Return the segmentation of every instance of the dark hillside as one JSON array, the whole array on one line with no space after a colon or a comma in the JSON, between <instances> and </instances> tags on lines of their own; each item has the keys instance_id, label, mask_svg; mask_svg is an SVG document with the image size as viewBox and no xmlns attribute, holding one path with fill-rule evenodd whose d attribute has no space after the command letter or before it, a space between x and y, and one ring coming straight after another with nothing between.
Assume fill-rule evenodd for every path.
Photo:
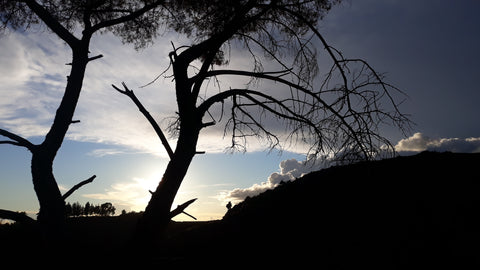
<instances>
[{"instance_id":1,"label":"dark hillside","mask_svg":"<svg viewBox=\"0 0 480 270\"><path fill-rule=\"evenodd\" d=\"M206 254L214 254L230 262L278 264L301 262L327 269L348 268L366 265L389 269L393 268L430 267L434 265L450 265L455 266L480 264L480 221L479 217L480 201L479 193L480 187L480 154L464 154L424 152L418 155L330 168L311 173L293 182L286 183L272 190L248 199L232 208L214 230L205 229L186 233L185 237L197 238L193 245L192 253L204 258Z\"/></svg>"}]
</instances>

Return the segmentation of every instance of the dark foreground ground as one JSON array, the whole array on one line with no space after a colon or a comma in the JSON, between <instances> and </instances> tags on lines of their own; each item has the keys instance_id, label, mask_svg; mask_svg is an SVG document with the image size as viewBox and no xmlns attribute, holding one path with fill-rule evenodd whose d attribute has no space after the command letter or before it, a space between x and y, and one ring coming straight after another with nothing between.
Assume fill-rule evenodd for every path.
<instances>
[{"instance_id":1,"label":"dark foreground ground","mask_svg":"<svg viewBox=\"0 0 480 270\"><path fill-rule=\"evenodd\" d=\"M307 265L312 269L356 269L362 267L388 269L409 269L443 267L462 269L478 269L480 262L480 154L425 153L419 155L331 168L312 173L247 200L231 209L222 220L207 222L172 222L162 239L154 246L146 248L137 245L130 241L137 216L129 215L102 218L98 217L69 219L70 239L62 255L75 266L86 265L156 267L166 269L184 266L219 268L226 269L244 267ZM16 254L22 254L26 258L33 258L39 249L36 234L20 225L0 226L0 241L2 261ZM55 264L55 254L50 254L49 261Z\"/></svg>"}]
</instances>

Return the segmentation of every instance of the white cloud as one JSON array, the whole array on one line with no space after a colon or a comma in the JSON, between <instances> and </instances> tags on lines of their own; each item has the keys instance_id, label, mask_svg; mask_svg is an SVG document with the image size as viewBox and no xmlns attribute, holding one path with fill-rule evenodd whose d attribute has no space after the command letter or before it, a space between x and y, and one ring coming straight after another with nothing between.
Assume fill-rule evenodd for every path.
<instances>
[{"instance_id":1,"label":"white cloud","mask_svg":"<svg viewBox=\"0 0 480 270\"><path fill-rule=\"evenodd\" d=\"M463 138L431 138L419 132L414 134L410 137L405 139L400 140L395 146L396 151L401 152L415 152L426 151L424 150L443 152L443 151L460 152L472 153L476 152L480 152L480 137Z\"/></svg>"},{"instance_id":2,"label":"white cloud","mask_svg":"<svg viewBox=\"0 0 480 270\"><path fill-rule=\"evenodd\" d=\"M173 34L161 38L153 46L138 52L128 45L123 45L117 38L110 34L95 36L90 47L92 57L101 53L104 57L91 62L87 67L81 95L74 118L82 121L71 126L67 134L68 139L77 141L103 143L121 151L105 151L106 147L90 154L95 155L118 154L126 152L140 152L166 156L166 152L152 128L130 99L112 89L111 84L121 86L122 81L126 82L165 131L168 121L164 120L175 115L176 108L174 84L170 79L159 78L154 85L144 88L138 88L152 80L168 66L168 53L172 48L168 41L172 40L176 44L187 44L188 42ZM61 99L70 67L64 63L71 62L70 49L48 32L25 34L12 33L8 38L0 40L2 47L1 55L3 64L0 68L2 83L0 87L0 127L26 137L43 136L48 132ZM202 131L198 144L198 149L210 153L224 152L231 144L231 139L228 135L224 138L223 122ZM222 86L242 87L249 78L239 78L223 77ZM247 151L258 151L266 148L266 143L249 138ZM249 67L242 54L237 56L234 51L231 57L236 57L231 68ZM300 145L296 145L288 151L305 152L307 148ZM216 93L216 86L209 85L213 90L209 93L202 91L206 96ZM214 114L221 111L220 107L210 110ZM170 140L171 147L175 148L175 140Z\"/></svg>"},{"instance_id":3,"label":"white cloud","mask_svg":"<svg viewBox=\"0 0 480 270\"><path fill-rule=\"evenodd\" d=\"M81 119L80 123L71 126L67 137L72 140L94 142L120 146L138 151L152 153L164 152L153 130L129 99L113 90L111 83L119 85L123 80L132 88L154 116L160 120L175 112L171 101L175 101L174 94L167 84L158 83L150 88L138 89L138 87L152 80L162 70L167 58L163 61L161 56L167 56L166 49L159 45L138 53L130 46L123 46L113 35L97 36L91 47L92 55L103 54L103 58L93 61L88 65L81 95L74 118ZM48 131L62 96L70 66L64 65L71 60L70 50L60 42L49 39L50 35L45 33L21 34L13 33L5 38L0 39L2 64L0 70L0 127L26 137L44 136ZM100 151L94 154L106 154Z\"/></svg>"},{"instance_id":4,"label":"white cloud","mask_svg":"<svg viewBox=\"0 0 480 270\"><path fill-rule=\"evenodd\" d=\"M96 149L92 151L89 153L87 154L96 157L102 157L110 155L122 154L126 153L126 151L118 148L99 148L101 149Z\"/></svg>"},{"instance_id":5,"label":"white cloud","mask_svg":"<svg viewBox=\"0 0 480 270\"><path fill-rule=\"evenodd\" d=\"M230 201L237 203L244 200L248 196L252 197L270 189L274 188L281 182L293 181L307 173L319 170L325 167L329 164L329 158L321 157L315 160L299 161L295 159L288 159L280 162L279 167L280 171L272 173L265 182L259 183L246 188L237 188L227 191L222 191L216 198L223 203ZM425 151L426 150L442 152L444 151L473 153L474 152L480 152L480 138L473 137L464 139L456 138L445 138L433 139L421 133L416 133L408 138L400 140L395 147L396 151L402 153L408 152L408 153Z\"/></svg>"},{"instance_id":6,"label":"white cloud","mask_svg":"<svg viewBox=\"0 0 480 270\"><path fill-rule=\"evenodd\" d=\"M12 33L0 39L2 65L0 67L0 79L2 83L0 87L0 126L27 137L44 135L52 121L54 113L62 93L59 80L66 78L60 74L65 73L65 52L61 44L49 40L47 36L39 34L32 36L16 33ZM42 43L50 44L59 50L48 50L38 44Z\"/></svg>"},{"instance_id":7,"label":"white cloud","mask_svg":"<svg viewBox=\"0 0 480 270\"><path fill-rule=\"evenodd\" d=\"M224 203L230 201L237 203L243 200L247 197L251 197L259 194L267 190L274 188L282 182L293 181L302 176L310 172L322 169L325 165L324 159L322 158L315 160L298 161L293 158L287 160L281 161L279 165L280 172L275 172L270 175L266 181L259 184L255 184L247 188L237 188L230 191L222 191L216 198Z\"/></svg>"},{"instance_id":8,"label":"white cloud","mask_svg":"<svg viewBox=\"0 0 480 270\"><path fill-rule=\"evenodd\" d=\"M124 45L115 37L109 34L94 37L91 47L92 56L102 53L104 57L91 62L87 67L82 92L74 118L82 121L70 127L67 137L72 140L101 143L140 152L162 155L166 154L164 149L152 128L130 99L114 90L110 84L120 85L123 80L133 90L144 105L165 130L168 123L165 119L175 115L176 109L174 83L169 79L160 78L155 84L145 88L138 88L152 80L168 66L168 53L171 49L170 43L162 40L171 40L180 44L179 37L172 35L159 40L155 45L139 52L135 51L131 46ZM0 39L2 64L0 68L0 78L3 82L0 86L0 127L26 137L43 136L48 132L56 110L62 97L70 67L64 64L71 61L70 49L46 32L44 33L21 34L13 33L5 38ZM223 152L229 145L229 138L220 145L219 141L223 136L223 127L215 126L203 131L199 143L199 148L208 152ZM123 151L99 151L95 155L118 154ZM253 144L250 150L261 149ZM175 141L169 143L174 147Z\"/></svg>"},{"instance_id":9,"label":"white cloud","mask_svg":"<svg viewBox=\"0 0 480 270\"><path fill-rule=\"evenodd\" d=\"M67 192L69 189L63 185L59 184L58 185L59 190L63 192Z\"/></svg>"},{"instance_id":10,"label":"white cloud","mask_svg":"<svg viewBox=\"0 0 480 270\"><path fill-rule=\"evenodd\" d=\"M0 67L0 80L8 82L13 83L20 81L22 82L29 77L31 70L25 68L29 63L21 42L16 38L15 39L16 35L12 34L13 35L2 37L0 40L0 46L3 50L0 50L0 59L2 59L2 64ZM14 93L14 88L10 90Z\"/></svg>"}]
</instances>

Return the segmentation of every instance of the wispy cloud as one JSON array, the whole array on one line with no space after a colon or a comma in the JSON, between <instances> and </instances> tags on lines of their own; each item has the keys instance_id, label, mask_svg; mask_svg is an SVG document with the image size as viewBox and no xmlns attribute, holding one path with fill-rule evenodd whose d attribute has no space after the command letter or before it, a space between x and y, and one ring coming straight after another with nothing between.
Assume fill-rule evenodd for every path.
<instances>
[{"instance_id":1,"label":"wispy cloud","mask_svg":"<svg viewBox=\"0 0 480 270\"><path fill-rule=\"evenodd\" d=\"M82 93L75 115L81 122L72 126L67 135L69 139L80 141L96 142L113 145L119 145L144 152L158 153L162 150L152 129L127 97L121 95L112 89L111 84L120 84L123 80L132 88L154 116L160 120L175 112L171 102L175 100L171 82L163 84L162 79L153 87L141 89L137 87L150 81L161 72L166 61L167 49L158 45L138 53L131 47L122 45L120 41L111 35L99 36L91 47L92 55L101 53L105 56L88 64ZM5 38L0 39L2 64L0 68L0 126L25 137L44 136L49 129L63 93L69 68L65 63L70 62L71 56L68 48L59 42L49 39L45 33L24 34L13 33Z\"/></svg>"},{"instance_id":2,"label":"wispy cloud","mask_svg":"<svg viewBox=\"0 0 480 270\"><path fill-rule=\"evenodd\" d=\"M12 33L0 40L2 65L0 67L0 79L2 83L0 87L0 126L27 137L44 135L53 118L56 107L61 97L60 83L58 79L66 77L60 74L65 73L65 51L60 44L51 41L44 35L30 36L16 33ZM36 45L44 42L60 49L49 52Z\"/></svg>"},{"instance_id":3,"label":"wispy cloud","mask_svg":"<svg viewBox=\"0 0 480 270\"><path fill-rule=\"evenodd\" d=\"M101 149L96 149L88 153L88 155L96 157L102 157L110 155L124 154L128 152L127 151L122 149L116 148L99 148Z\"/></svg>"},{"instance_id":4,"label":"wispy cloud","mask_svg":"<svg viewBox=\"0 0 480 270\"><path fill-rule=\"evenodd\" d=\"M124 81L131 88L165 131L168 124L166 120L174 116L176 110L174 84L170 79L161 78L149 87L139 88L152 80L168 66L168 53L171 49L170 43L159 40L155 45L140 52L135 51L131 46L123 45L115 36L108 35L96 36L91 46L91 55L103 54L103 57L88 64L82 92L74 118L82 121L71 126L67 134L68 139L77 141L101 143L117 149L129 149L133 151L165 156L166 152L152 128L130 99L114 91L110 84L120 85ZM0 88L0 126L25 137L44 136L48 131L62 96L70 66L64 64L71 60L69 48L49 35L43 33L23 34L12 33L7 39L0 40L2 47L2 62L9 64L0 66L2 84ZM224 138L223 122L202 131L198 145L199 150L215 153L224 152L231 144L230 136ZM224 86L241 86L248 82L248 78L221 78ZM261 141L253 139L248 142L248 151L256 151L265 149L266 145ZM122 154L126 151L111 151L104 147L91 155L103 155ZM238 55L239 61L232 61L241 68L248 68L248 63ZM169 40L178 40L174 43L187 42L172 34L164 39ZM220 106L210 111L214 115L222 110ZM293 150L305 150L297 145ZM175 140L171 139L170 144L175 147Z\"/></svg>"},{"instance_id":5,"label":"wispy cloud","mask_svg":"<svg viewBox=\"0 0 480 270\"><path fill-rule=\"evenodd\" d=\"M143 211L145 207L150 199L151 195L148 190L154 190L159 180L154 177L148 179L138 178L133 178L133 180L129 182L121 182L113 184L107 189L101 193L97 193L83 194L82 196L87 198L94 199L111 202L119 208L122 208L128 211Z\"/></svg>"},{"instance_id":6,"label":"wispy cloud","mask_svg":"<svg viewBox=\"0 0 480 270\"><path fill-rule=\"evenodd\" d=\"M59 190L63 192L65 192L69 190L68 188L61 184L58 184Z\"/></svg>"}]
</instances>

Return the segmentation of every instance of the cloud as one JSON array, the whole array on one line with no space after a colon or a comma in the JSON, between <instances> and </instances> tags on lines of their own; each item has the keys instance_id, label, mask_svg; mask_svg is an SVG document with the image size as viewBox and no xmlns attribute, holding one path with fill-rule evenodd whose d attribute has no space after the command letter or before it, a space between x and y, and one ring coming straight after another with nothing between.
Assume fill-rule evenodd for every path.
<instances>
[{"instance_id":1,"label":"cloud","mask_svg":"<svg viewBox=\"0 0 480 270\"><path fill-rule=\"evenodd\" d=\"M320 158L316 160L297 161L296 159L292 158L280 162L279 167L280 171L272 173L268 178L267 181L259 184L255 184L247 188L237 188L230 191L222 191L217 198L224 203L231 201L237 203L244 200L247 197L255 196L267 190L274 188L282 182L293 181L302 176L310 172L322 169L325 165L324 159Z\"/></svg>"},{"instance_id":2,"label":"cloud","mask_svg":"<svg viewBox=\"0 0 480 270\"><path fill-rule=\"evenodd\" d=\"M47 36L38 34L33 36L16 33L12 33L0 39L2 65L0 65L0 79L2 83L0 87L0 126L18 134L28 137L44 135L53 119L54 113L61 97L62 90L60 80L66 80L65 73L65 51L60 43L50 41ZM39 46L40 43L47 43L59 49L50 51Z\"/></svg>"},{"instance_id":3,"label":"cloud","mask_svg":"<svg viewBox=\"0 0 480 270\"><path fill-rule=\"evenodd\" d=\"M414 134L410 137L405 139L400 140L395 146L396 151L401 152L418 152L427 150L432 151L445 152L443 151L460 152L471 153L480 152L480 137L473 137L461 139L462 138L431 138L419 132Z\"/></svg>"},{"instance_id":4,"label":"cloud","mask_svg":"<svg viewBox=\"0 0 480 270\"><path fill-rule=\"evenodd\" d=\"M59 184L58 185L59 190L63 192L67 192L69 189L63 185Z\"/></svg>"},{"instance_id":5,"label":"cloud","mask_svg":"<svg viewBox=\"0 0 480 270\"><path fill-rule=\"evenodd\" d=\"M124 154L128 152L127 151L117 148L99 148L101 149L96 149L88 153L88 155L96 157L102 157L110 155Z\"/></svg>"},{"instance_id":6,"label":"cloud","mask_svg":"<svg viewBox=\"0 0 480 270\"><path fill-rule=\"evenodd\" d=\"M122 182L113 184L107 189L103 193L99 193L83 194L82 196L87 198L94 199L111 202L112 203L120 208L124 208L128 211L143 211L149 200L151 196L148 190L154 190L158 182L158 178L154 177L151 177L147 179L141 178L133 178L133 180L129 182Z\"/></svg>"},{"instance_id":7,"label":"cloud","mask_svg":"<svg viewBox=\"0 0 480 270\"><path fill-rule=\"evenodd\" d=\"M157 154L163 150L153 130L128 98L114 91L110 84L120 84L123 80L134 90L154 117L160 120L175 112L171 103L175 100L171 82L160 82L150 88L138 89L138 87L150 81L161 72L168 59L154 56L168 55L167 48L158 45L138 53L131 47L122 45L120 41L111 35L97 36L91 47L92 55L103 54L103 58L93 61L88 65L81 95L74 117L82 122L71 126L66 138L78 141L95 142L118 146L132 150ZM71 61L70 49L49 34L41 33L20 34L12 33L6 37L0 39L2 64L0 70L0 127L25 137L45 136L51 126L55 112L58 107L63 94L70 67L64 64Z\"/></svg>"},{"instance_id":8,"label":"cloud","mask_svg":"<svg viewBox=\"0 0 480 270\"><path fill-rule=\"evenodd\" d=\"M151 81L168 66L168 52L172 49L170 43L160 41L142 51L135 51L131 46L122 44L117 38L110 34L95 36L90 47L92 56L101 54L105 57L90 62L87 67L81 95L74 118L82 121L71 126L67 134L68 139L83 142L101 143L116 149L125 149L118 151L107 151L105 146L91 155L121 154L127 152L137 152L166 156L165 151L153 129L129 98L113 90L111 83L120 86L123 81L133 90L144 105L165 131L168 124L165 120L175 115L176 109L174 83L169 79L161 78L149 87L139 88ZM48 132L63 94L70 67L64 64L71 61L70 49L47 32L25 34L11 33L8 37L0 40L2 63L0 70L0 127L25 137L43 137ZM199 139L198 148L209 153L222 153L230 146L231 140L227 135L224 139L223 122L203 130ZM223 87L230 85L240 86L247 82L246 78L241 79L221 78ZM247 146L249 151L265 150L265 144L252 138ZM164 38L183 45L186 41L180 37L172 34ZM215 91L202 91L202 95L208 96L217 92L214 86ZM246 65L244 59L238 57L241 61L232 61L240 65ZM211 110L212 114L221 111L221 105ZM170 144L175 148L175 140L171 139Z\"/></svg>"},{"instance_id":9,"label":"cloud","mask_svg":"<svg viewBox=\"0 0 480 270\"><path fill-rule=\"evenodd\" d=\"M31 69L24 68L29 64L25 50L23 50L22 42L18 39L12 34L11 36L5 36L0 39L0 46L3 48L0 51L0 59L2 59L2 65L0 65L0 79L7 82L14 83L19 81L23 81L29 77Z\"/></svg>"},{"instance_id":10,"label":"cloud","mask_svg":"<svg viewBox=\"0 0 480 270\"><path fill-rule=\"evenodd\" d=\"M288 159L280 162L279 167L279 172L274 172L268 177L267 181L244 188L238 188L228 191L222 191L216 198L224 203L231 201L237 203L244 200L247 197L255 196L267 190L272 189L282 182L292 181L310 172L319 170L331 164L329 159L324 157L320 157L314 160L298 161L295 159ZM464 139L456 138L443 138L433 139L421 133L415 133L410 137L399 141L395 146L396 151L401 154L421 152L426 150L442 152L446 151L457 152L464 152L469 153L480 152L480 138L473 137Z\"/></svg>"},{"instance_id":11,"label":"cloud","mask_svg":"<svg viewBox=\"0 0 480 270\"><path fill-rule=\"evenodd\" d=\"M119 85L124 80L166 132L168 121L164 120L174 116L176 110L174 85L172 81L161 78L154 84L145 88L138 87L149 82L168 66L168 53L171 49L168 42L158 42L151 47L139 52L135 51L131 46L124 45L113 35L108 34L95 37L91 47L92 55L103 54L103 58L93 61L88 65L81 96L74 117L82 122L71 126L67 134L68 139L83 142L101 143L106 146L90 153L95 156L113 155L129 153L148 153L163 156L167 155L152 127L129 99L113 90L111 84ZM68 48L52 36L44 33L23 34L13 33L0 40L2 63L0 70L0 127L26 137L43 136L48 132L56 110L62 97L69 68L65 63L70 61L71 56ZM432 150L441 151L476 152L480 151L479 138L454 138L432 139L420 133L416 133L412 137L399 141L396 147L398 152ZM228 133L225 137L223 126L226 120L224 116L223 122L201 131L197 149L211 153L223 152L232 144ZM264 140L248 139L247 151L258 151L267 148ZM270 177L282 179L290 175L298 176L294 169L289 170L290 166L295 166L295 162L286 163L284 168L289 174L281 172ZM307 153L308 147L301 143L289 146L285 145L284 150L300 153ZM232 86L236 87L245 83L237 78L222 78L222 87ZM281 139L286 131L270 119L264 119L265 126L274 128ZM248 68L248 64L233 51L233 64ZM217 120L222 109L220 105L210 111ZM181 43L185 41L174 35L166 37ZM258 190L262 187L272 185L268 181L253 190ZM170 139L170 145L175 148L175 139ZM258 86L269 89L270 85Z\"/></svg>"}]
</instances>

